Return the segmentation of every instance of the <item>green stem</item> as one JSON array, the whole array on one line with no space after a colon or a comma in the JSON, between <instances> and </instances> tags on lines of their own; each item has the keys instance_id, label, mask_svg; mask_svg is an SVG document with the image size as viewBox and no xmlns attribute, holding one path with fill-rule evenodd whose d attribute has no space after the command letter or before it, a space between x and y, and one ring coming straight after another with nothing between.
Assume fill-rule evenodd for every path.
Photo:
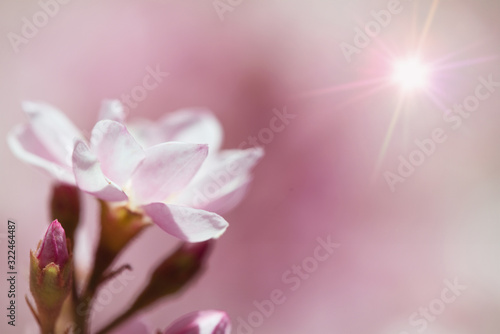
<instances>
[{"instance_id":1,"label":"green stem","mask_svg":"<svg viewBox=\"0 0 500 334\"><path fill-rule=\"evenodd\" d=\"M41 330L41 334L54 334L55 332L55 321L52 319L41 319L40 326ZM49 321L46 321L47 320Z\"/></svg>"},{"instance_id":2,"label":"green stem","mask_svg":"<svg viewBox=\"0 0 500 334\"><path fill-rule=\"evenodd\" d=\"M100 234L99 241L95 256L95 262L87 285L82 294L77 300L75 307L75 322L82 334L88 334L89 321L91 306L99 286L113 276L116 272L109 273L110 268L115 260L128 245L133 240L147 227L152 224L144 222L142 214L134 212L125 207L111 207L105 202L101 201L101 215ZM123 267L118 270L123 270Z\"/></svg>"}]
</instances>

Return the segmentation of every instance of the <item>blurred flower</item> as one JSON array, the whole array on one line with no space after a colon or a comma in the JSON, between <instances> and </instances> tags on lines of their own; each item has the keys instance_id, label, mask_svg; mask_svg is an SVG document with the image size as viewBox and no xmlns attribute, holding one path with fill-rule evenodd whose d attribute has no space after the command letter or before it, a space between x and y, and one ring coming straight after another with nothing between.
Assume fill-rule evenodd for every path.
<instances>
[{"instance_id":1,"label":"blurred flower","mask_svg":"<svg viewBox=\"0 0 500 334\"><path fill-rule=\"evenodd\" d=\"M199 311L188 314L175 321L169 328L167 328L164 334L193 334L197 333L202 334L229 334L231 331L231 326L229 318L225 312L212 310L205 311Z\"/></svg>"}]
</instances>

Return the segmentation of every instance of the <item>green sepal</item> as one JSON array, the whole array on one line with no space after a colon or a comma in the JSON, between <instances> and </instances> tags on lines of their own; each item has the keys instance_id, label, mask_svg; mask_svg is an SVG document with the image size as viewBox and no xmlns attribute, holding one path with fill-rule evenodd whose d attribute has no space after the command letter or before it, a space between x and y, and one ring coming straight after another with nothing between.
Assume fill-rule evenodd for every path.
<instances>
[{"instance_id":1,"label":"green sepal","mask_svg":"<svg viewBox=\"0 0 500 334\"><path fill-rule=\"evenodd\" d=\"M33 253L33 251L30 251L30 289L37 307L38 316L42 329L42 333L50 332L54 327L57 319L61 311L62 306L71 291L72 275L73 262L72 264L72 254L69 259L65 264L62 269L54 263L50 263L42 269L39 266L39 261Z\"/></svg>"}]
</instances>

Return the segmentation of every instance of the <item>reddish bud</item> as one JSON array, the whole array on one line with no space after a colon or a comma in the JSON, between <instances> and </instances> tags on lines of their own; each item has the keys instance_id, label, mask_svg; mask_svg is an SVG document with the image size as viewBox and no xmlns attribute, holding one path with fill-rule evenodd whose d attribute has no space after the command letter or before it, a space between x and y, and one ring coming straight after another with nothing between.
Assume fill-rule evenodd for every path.
<instances>
[{"instance_id":1,"label":"reddish bud","mask_svg":"<svg viewBox=\"0 0 500 334\"><path fill-rule=\"evenodd\" d=\"M65 232L58 220L56 218L49 226L39 248L36 256L39 261L38 265L42 269L46 267L49 263L53 263L57 265L61 268L65 265L69 258L66 240Z\"/></svg>"},{"instance_id":2,"label":"reddish bud","mask_svg":"<svg viewBox=\"0 0 500 334\"><path fill-rule=\"evenodd\" d=\"M37 307L37 313L32 309L38 321L42 333L55 333L55 326L65 300L68 296L71 290L72 276L72 257L67 248L65 231L56 219L49 226L43 239L39 242L36 255L30 250L30 289Z\"/></svg>"}]
</instances>

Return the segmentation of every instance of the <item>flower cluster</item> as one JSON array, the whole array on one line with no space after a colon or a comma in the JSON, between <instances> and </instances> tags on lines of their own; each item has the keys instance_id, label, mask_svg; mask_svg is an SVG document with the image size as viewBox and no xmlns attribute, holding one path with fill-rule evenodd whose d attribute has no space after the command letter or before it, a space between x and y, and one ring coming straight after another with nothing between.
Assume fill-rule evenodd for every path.
<instances>
[{"instance_id":1,"label":"flower cluster","mask_svg":"<svg viewBox=\"0 0 500 334\"><path fill-rule=\"evenodd\" d=\"M111 99L103 103L99 119L88 138L60 111L44 103L25 102L23 108L30 121L14 128L8 135L9 146L17 157L54 177L59 182L54 186L50 207L53 220L35 252L31 252L30 287L36 308L27 300L43 334L54 333L89 333L91 304L103 283L131 267L129 264L113 270L114 261L140 232L152 223L184 242L177 249L156 266L147 283L128 309L97 333L106 333L127 322L126 332L153 333L145 324L134 319L135 315L162 299L178 292L194 279L203 268L213 245L212 239L217 238L227 229L228 223L219 215L234 207L243 197L251 180L251 170L264 154L261 148L221 150L222 132L220 124L209 111L202 109L185 109L167 115L155 122L143 119L127 122L121 103ZM86 282L76 282L72 243L80 218L80 191L95 196L101 203L100 232L93 267ZM190 333L229 334L231 329L230 320L224 312L210 310L191 313L179 319L164 331L165 334L186 334ZM66 302L70 295L72 302Z\"/></svg>"}]
</instances>

